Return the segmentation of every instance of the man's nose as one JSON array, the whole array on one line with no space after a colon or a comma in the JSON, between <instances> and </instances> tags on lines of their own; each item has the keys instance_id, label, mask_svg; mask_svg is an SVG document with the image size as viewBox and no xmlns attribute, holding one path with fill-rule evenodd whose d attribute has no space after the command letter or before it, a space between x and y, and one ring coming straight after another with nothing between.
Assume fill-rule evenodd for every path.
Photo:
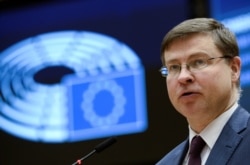
<instances>
[{"instance_id":1,"label":"man's nose","mask_svg":"<svg viewBox=\"0 0 250 165\"><path fill-rule=\"evenodd\" d=\"M178 81L182 83L187 83L192 82L194 78L193 78L192 74L189 69L188 65L182 65L182 66L179 73L178 77Z\"/></svg>"}]
</instances>

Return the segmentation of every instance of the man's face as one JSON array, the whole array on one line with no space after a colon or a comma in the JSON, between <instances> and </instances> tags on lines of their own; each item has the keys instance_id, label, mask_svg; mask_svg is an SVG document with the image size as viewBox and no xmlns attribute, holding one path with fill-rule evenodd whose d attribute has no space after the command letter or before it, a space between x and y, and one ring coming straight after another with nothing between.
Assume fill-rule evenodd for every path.
<instances>
[{"instance_id":1,"label":"man's face","mask_svg":"<svg viewBox=\"0 0 250 165\"><path fill-rule=\"evenodd\" d=\"M192 35L174 41L164 53L165 64L168 66L177 64L182 66L181 71L175 75L168 75L166 79L168 92L170 99L176 110L186 117L188 121L206 120L208 123L214 119L228 108L236 101L237 93L236 86L235 86L240 74L240 57L235 57L228 63L225 58L218 58L208 61L208 65L200 70L192 71L184 64L188 64L196 58L204 57L208 58L221 57L223 55L215 45L212 39L209 35L201 34L192 34Z\"/></svg>"}]
</instances>

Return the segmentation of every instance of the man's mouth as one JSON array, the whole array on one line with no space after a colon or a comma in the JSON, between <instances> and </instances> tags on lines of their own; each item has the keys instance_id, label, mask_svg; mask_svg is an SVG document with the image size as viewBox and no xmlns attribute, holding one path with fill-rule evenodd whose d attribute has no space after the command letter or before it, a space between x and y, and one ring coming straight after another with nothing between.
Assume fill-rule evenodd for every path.
<instances>
[{"instance_id":1,"label":"man's mouth","mask_svg":"<svg viewBox=\"0 0 250 165\"><path fill-rule=\"evenodd\" d=\"M186 92L181 95L183 96L188 96L193 94L193 92Z\"/></svg>"}]
</instances>

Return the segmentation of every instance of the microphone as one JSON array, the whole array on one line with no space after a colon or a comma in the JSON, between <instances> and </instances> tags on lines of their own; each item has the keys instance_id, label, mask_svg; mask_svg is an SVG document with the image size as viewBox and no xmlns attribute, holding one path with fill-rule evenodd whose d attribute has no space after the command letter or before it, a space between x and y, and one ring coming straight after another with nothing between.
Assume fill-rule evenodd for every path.
<instances>
[{"instance_id":1,"label":"microphone","mask_svg":"<svg viewBox=\"0 0 250 165\"><path fill-rule=\"evenodd\" d=\"M81 162L91 156L95 153L99 153L116 142L118 140L114 137L111 137L107 139L106 140L99 144L90 152L86 155L80 159L79 159L75 162L71 165L74 165L81 164Z\"/></svg>"}]
</instances>

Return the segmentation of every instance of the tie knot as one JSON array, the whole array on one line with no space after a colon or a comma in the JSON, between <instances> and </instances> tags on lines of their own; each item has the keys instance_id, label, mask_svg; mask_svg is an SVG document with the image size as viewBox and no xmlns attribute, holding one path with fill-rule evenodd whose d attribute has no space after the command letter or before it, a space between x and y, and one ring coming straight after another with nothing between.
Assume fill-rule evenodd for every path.
<instances>
[{"instance_id":1,"label":"tie knot","mask_svg":"<svg viewBox=\"0 0 250 165\"><path fill-rule=\"evenodd\" d=\"M196 136L192 139L191 143L190 154L196 154L200 155L201 150L203 149L206 143L205 142L200 136Z\"/></svg>"}]
</instances>

